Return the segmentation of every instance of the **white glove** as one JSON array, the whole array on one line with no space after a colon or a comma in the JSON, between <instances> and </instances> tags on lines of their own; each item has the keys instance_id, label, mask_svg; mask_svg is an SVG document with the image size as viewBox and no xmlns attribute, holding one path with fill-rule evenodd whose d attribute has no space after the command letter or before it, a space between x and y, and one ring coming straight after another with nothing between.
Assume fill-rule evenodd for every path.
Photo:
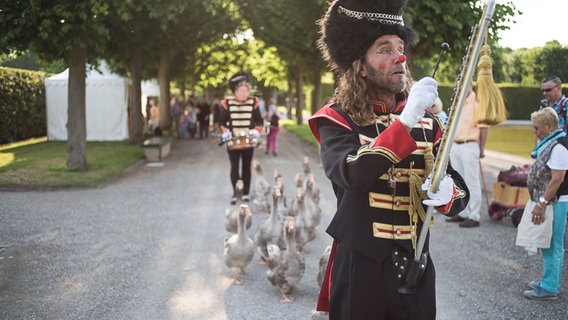
<instances>
[{"instance_id":1,"label":"white glove","mask_svg":"<svg viewBox=\"0 0 568 320\"><path fill-rule=\"evenodd\" d=\"M437 81L430 77L424 77L413 85L410 90L405 107L398 119L407 127L412 128L423 118L425 110L433 105L438 96L437 85Z\"/></svg>"},{"instance_id":2,"label":"white glove","mask_svg":"<svg viewBox=\"0 0 568 320\"><path fill-rule=\"evenodd\" d=\"M230 140L232 138L232 134L230 130L226 129L222 132L222 140Z\"/></svg>"},{"instance_id":3,"label":"white glove","mask_svg":"<svg viewBox=\"0 0 568 320\"><path fill-rule=\"evenodd\" d=\"M260 137L260 134L258 130L254 129L250 129L249 132L249 136L256 137L256 138Z\"/></svg>"},{"instance_id":4,"label":"white glove","mask_svg":"<svg viewBox=\"0 0 568 320\"><path fill-rule=\"evenodd\" d=\"M431 199L423 200L423 204L430 206L441 206L445 205L451 201L453 194L453 180L450 175L446 174L440 182L438 189L438 192L430 192L431 179L432 175L430 174L422 186L422 190L427 191L428 197Z\"/></svg>"}]
</instances>

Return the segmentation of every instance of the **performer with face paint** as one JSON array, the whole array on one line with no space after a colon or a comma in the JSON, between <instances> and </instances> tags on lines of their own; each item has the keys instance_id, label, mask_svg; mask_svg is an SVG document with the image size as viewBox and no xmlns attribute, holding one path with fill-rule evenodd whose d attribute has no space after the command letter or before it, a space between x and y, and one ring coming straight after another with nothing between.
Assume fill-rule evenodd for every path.
<instances>
[{"instance_id":1,"label":"performer with face paint","mask_svg":"<svg viewBox=\"0 0 568 320\"><path fill-rule=\"evenodd\" d=\"M426 205L432 205L442 214L453 216L463 210L468 200L467 188L460 175L449 166L437 192L430 192L428 176L432 171L436 149L440 142L443 124L440 119L425 111L437 97L437 82L431 77L424 78L413 85L406 63L406 48L415 33L403 23L402 12L406 0L335 0L319 23L321 30L319 47L324 57L338 76L339 81L332 103L323 107L309 119L310 129L320 144L322 163L337 198L337 210L327 230L334 240L325 278L318 301L317 311L328 312L330 319L414 319L435 319L436 312L435 289L435 271L430 257L428 239L424 246L424 268L416 285L410 289L405 285L406 271L415 254L417 238L424 221Z\"/></svg>"}]
</instances>

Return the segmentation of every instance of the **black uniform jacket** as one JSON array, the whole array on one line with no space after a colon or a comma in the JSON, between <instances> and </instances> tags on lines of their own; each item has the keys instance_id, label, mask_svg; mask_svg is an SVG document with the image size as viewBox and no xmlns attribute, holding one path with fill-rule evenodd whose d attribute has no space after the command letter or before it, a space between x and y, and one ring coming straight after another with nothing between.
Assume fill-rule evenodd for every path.
<instances>
[{"instance_id":1,"label":"black uniform jacket","mask_svg":"<svg viewBox=\"0 0 568 320\"><path fill-rule=\"evenodd\" d=\"M409 176L411 172L417 173L422 179L431 172L425 172L424 154L427 147L433 147L435 156L441 138L443 125L440 119L429 113L408 133L402 124L397 119L405 104L405 100L401 100L390 113L384 103L375 103L376 124L363 127L357 126L346 113L334 104L327 105L314 114L308 121L313 134L320 143L322 162L326 175L331 181L337 200L337 210L329 226L326 231L336 240L379 262L388 257L396 246L400 246L413 255L414 251L411 236L411 224L409 212ZM469 199L468 189L462 177L448 165L447 173L453 178L454 184L453 198L448 205L435 209L449 216L456 215L465 208ZM415 235L419 235L423 222L419 219ZM424 247L424 252L428 252L428 237Z\"/></svg>"}]
</instances>

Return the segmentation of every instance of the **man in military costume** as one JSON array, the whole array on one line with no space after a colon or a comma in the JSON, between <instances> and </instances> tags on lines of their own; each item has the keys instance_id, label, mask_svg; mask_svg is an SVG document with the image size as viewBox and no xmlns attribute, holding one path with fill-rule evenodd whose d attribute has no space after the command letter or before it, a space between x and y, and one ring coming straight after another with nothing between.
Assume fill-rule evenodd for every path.
<instances>
[{"instance_id":1,"label":"man in military costume","mask_svg":"<svg viewBox=\"0 0 568 320\"><path fill-rule=\"evenodd\" d=\"M442 214L453 216L463 210L468 200L468 190L462 178L449 166L437 192L430 192L428 176L432 170L436 149L441 139L443 122L424 110L432 105L438 94L436 81L430 77L422 79L413 85L406 63L405 49L415 33L403 23L402 12L406 0L392 1L335 0L319 23L321 30L319 45L323 55L338 76L339 82L332 103L322 108L309 119L310 129L320 144L323 167L337 198L337 210L327 230L334 240L331 256L318 302L317 310L329 313L330 319L354 320L377 319L435 319L436 312L434 267L428 253L428 238L422 251L426 254L426 267L412 290L405 290L405 272L414 256L427 205L432 205Z\"/></svg>"}]
</instances>

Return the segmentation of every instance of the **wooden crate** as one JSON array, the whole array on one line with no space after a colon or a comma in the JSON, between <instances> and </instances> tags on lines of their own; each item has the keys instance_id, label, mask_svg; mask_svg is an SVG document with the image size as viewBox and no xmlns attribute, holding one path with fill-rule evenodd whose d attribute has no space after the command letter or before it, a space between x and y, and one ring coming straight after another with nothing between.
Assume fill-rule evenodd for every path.
<instances>
[{"instance_id":1,"label":"wooden crate","mask_svg":"<svg viewBox=\"0 0 568 320\"><path fill-rule=\"evenodd\" d=\"M493 202L507 207L524 207L530 198L530 196L527 187L515 187L503 182L497 182L493 184Z\"/></svg>"}]
</instances>

